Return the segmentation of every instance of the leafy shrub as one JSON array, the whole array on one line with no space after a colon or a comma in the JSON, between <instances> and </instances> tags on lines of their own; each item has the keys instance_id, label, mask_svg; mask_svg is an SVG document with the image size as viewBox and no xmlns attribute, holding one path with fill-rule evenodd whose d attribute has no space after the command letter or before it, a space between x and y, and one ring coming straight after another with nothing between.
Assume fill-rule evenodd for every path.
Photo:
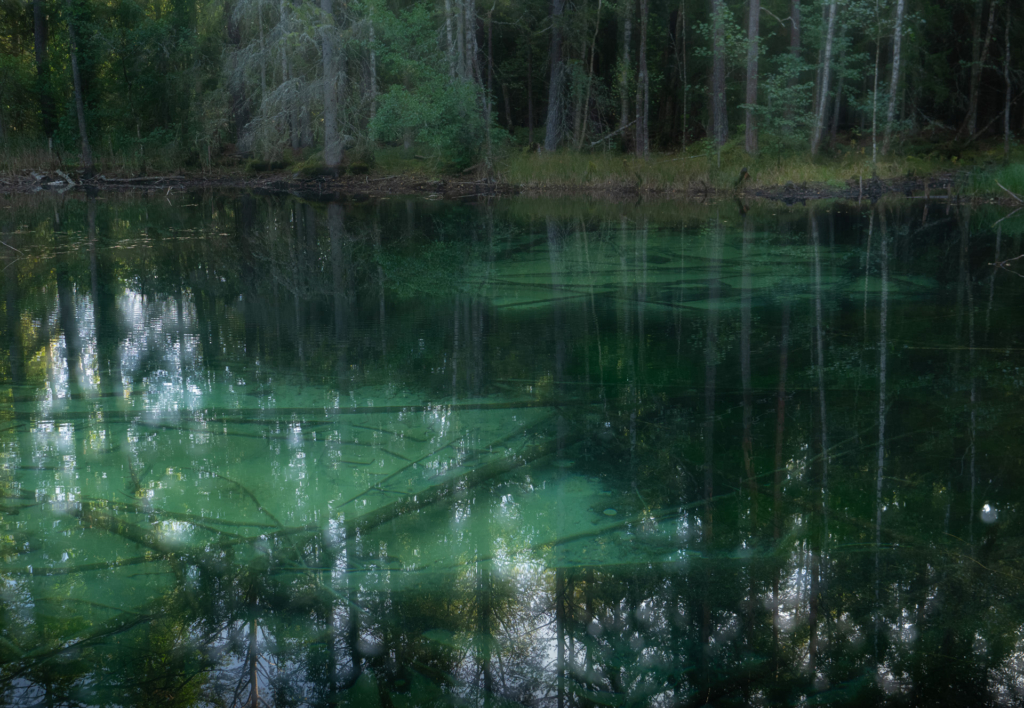
<instances>
[{"instance_id":1,"label":"leafy shrub","mask_svg":"<svg viewBox=\"0 0 1024 708\"><path fill-rule=\"evenodd\" d=\"M370 126L371 136L378 141L402 140L407 134L412 134L415 141L424 143L438 152L443 168L454 171L462 170L475 163L486 137L481 108L480 88L470 81L451 81L442 76L420 84L414 91L401 86L394 86L380 97L378 111Z\"/></svg>"}]
</instances>

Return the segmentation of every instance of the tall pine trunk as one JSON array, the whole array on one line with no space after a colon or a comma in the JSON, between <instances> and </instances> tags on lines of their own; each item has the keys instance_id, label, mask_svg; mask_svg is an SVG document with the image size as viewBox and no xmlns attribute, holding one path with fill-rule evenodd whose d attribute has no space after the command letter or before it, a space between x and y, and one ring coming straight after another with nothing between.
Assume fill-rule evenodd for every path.
<instances>
[{"instance_id":1,"label":"tall pine trunk","mask_svg":"<svg viewBox=\"0 0 1024 708\"><path fill-rule=\"evenodd\" d=\"M811 148L812 156L817 154L820 144L823 132L828 103L834 35L838 9L837 0L832 0L829 6L829 13L821 73L821 81L818 90L818 105L816 109L814 128L812 133Z\"/></svg>"},{"instance_id":2,"label":"tall pine trunk","mask_svg":"<svg viewBox=\"0 0 1024 708\"><path fill-rule=\"evenodd\" d=\"M720 147L728 140L728 123L725 86L726 73L724 0L712 0L712 46L711 105L711 134L716 145Z\"/></svg>"},{"instance_id":3,"label":"tall pine trunk","mask_svg":"<svg viewBox=\"0 0 1024 708\"><path fill-rule=\"evenodd\" d=\"M85 113L83 92L78 61L78 49L74 24L74 13L72 0L65 0L68 14L67 23L69 38L69 49L77 117L81 141L81 158L83 171L86 178L92 177L94 170L93 158L88 138Z\"/></svg>"},{"instance_id":4,"label":"tall pine trunk","mask_svg":"<svg viewBox=\"0 0 1024 708\"><path fill-rule=\"evenodd\" d=\"M898 0L897 3L894 36L892 72L890 82L886 124L882 149L883 156L889 152L891 144L900 72L901 58L901 48L902 28L904 17L905 0Z\"/></svg>"},{"instance_id":5,"label":"tall pine trunk","mask_svg":"<svg viewBox=\"0 0 1024 708\"><path fill-rule=\"evenodd\" d=\"M747 154L755 154L758 149L758 137L756 116L752 108L757 103L758 91L759 22L760 10L760 0L749 0L746 94L746 119L745 146Z\"/></svg>"},{"instance_id":6,"label":"tall pine trunk","mask_svg":"<svg viewBox=\"0 0 1024 708\"><path fill-rule=\"evenodd\" d=\"M556 150L561 139L563 118L564 68L562 53L562 31L561 22L565 6L565 0L551 0L551 39L549 49L550 77L548 106L547 111L545 141L544 147L547 152L552 152Z\"/></svg>"},{"instance_id":7,"label":"tall pine trunk","mask_svg":"<svg viewBox=\"0 0 1024 708\"><path fill-rule=\"evenodd\" d=\"M650 148L649 129L649 106L650 102L649 89L649 79L647 61L647 45L649 10L649 0L640 0L640 42L638 52L638 74L636 96L636 111L635 148L637 156L648 157Z\"/></svg>"}]
</instances>

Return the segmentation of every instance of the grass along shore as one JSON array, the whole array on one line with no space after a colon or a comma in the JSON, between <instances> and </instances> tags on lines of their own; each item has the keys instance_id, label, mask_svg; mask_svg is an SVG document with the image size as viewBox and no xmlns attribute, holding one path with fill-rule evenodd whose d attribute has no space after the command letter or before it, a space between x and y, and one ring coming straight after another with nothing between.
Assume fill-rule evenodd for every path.
<instances>
[{"instance_id":1,"label":"grass along shore","mask_svg":"<svg viewBox=\"0 0 1024 708\"><path fill-rule=\"evenodd\" d=\"M765 150L756 156L748 156L735 140L718 152L700 144L676 153L656 153L645 159L615 151L581 153L562 151L551 154L509 147L495 156L489 165L484 161L465 170L450 170L436 157L396 147L378 147L370 159L346 165L350 177L339 181L341 186L388 177L402 178L400 184L483 181L505 192L612 192L698 194L763 193L792 189L811 194L837 194L884 184L889 191L907 185L933 184L952 185L958 194L968 198L1013 199L1009 193L1024 195L1024 147L1014 146L1009 163L1003 160L1002 145L976 144L958 151L946 144L916 144L902 154L871 162L870 145L840 144L829 153L812 159L805 150ZM184 166L173 161L173 154L127 155L110 152L96 155L97 173L109 178L136 178L143 175L185 175L190 181L245 184L270 178L291 182L323 177L325 172L318 153L273 164L244 161L224 155L206 165ZM75 175L74 156L31 146L7 146L0 149L0 191L33 182L31 173L53 175L60 171Z\"/></svg>"}]
</instances>

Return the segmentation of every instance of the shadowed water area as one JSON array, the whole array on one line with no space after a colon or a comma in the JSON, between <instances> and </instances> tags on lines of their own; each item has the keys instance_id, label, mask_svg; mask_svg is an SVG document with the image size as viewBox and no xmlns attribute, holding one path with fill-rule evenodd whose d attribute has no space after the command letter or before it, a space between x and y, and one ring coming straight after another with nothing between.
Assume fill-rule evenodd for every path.
<instances>
[{"instance_id":1,"label":"shadowed water area","mask_svg":"<svg viewBox=\"0 0 1024 708\"><path fill-rule=\"evenodd\" d=\"M992 267L1021 254L1024 219L998 210L906 202L854 205L611 203L513 199L467 204L394 200L336 203L232 195L0 197L0 704L14 706L723 706L1012 706L1024 702L1024 462L1023 260Z\"/></svg>"}]
</instances>

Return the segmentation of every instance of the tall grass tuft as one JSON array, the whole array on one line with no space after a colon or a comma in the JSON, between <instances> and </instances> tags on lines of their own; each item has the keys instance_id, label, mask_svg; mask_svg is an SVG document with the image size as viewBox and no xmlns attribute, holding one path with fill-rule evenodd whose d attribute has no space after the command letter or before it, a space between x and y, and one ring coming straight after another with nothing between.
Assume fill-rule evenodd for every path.
<instances>
[{"instance_id":1,"label":"tall grass tuft","mask_svg":"<svg viewBox=\"0 0 1024 708\"><path fill-rule=\"evenodd\" d=\"M563 188L589 190L624 189L642 191L675 191L726 190L736 187L743 168L748 168L750 178L745 185L749 188L781 186L787 183L810 187L820 186L839 188L856 185L860 179L869 180L876 174L882 179L892 179L907 175L913 169L906 158L890 158L873 166L869 157L851 150L834 157L811 159L806 151L748 156L738 144L730 143L719 154L705 148L677 154L653 155L646 160L627 155L606 152L588 154L561 152L552 154L510 153L497 163L500 181L530 189L554 189Z\"/></svg>"}]
</instances>

